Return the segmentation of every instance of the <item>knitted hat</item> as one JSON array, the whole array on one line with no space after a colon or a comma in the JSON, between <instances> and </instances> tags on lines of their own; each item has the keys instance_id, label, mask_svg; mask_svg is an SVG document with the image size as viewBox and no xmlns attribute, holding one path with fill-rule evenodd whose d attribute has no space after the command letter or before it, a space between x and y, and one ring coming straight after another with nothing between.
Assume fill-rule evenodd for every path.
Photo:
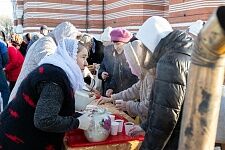
<instances>
[{"instance_id":1,"label":"knitted hat","mask_svg":"<svg viewBox=\"0 0 225 150\"><path fill-rule=\"evenodd\" d=\"M110 34L111 38L111 41L116 42L122 42L126 43L130 41L129 40L133 37L132 33L125 29L121 28L115 28L117 29L113 29Z\"/></svg>"}]
</instances>

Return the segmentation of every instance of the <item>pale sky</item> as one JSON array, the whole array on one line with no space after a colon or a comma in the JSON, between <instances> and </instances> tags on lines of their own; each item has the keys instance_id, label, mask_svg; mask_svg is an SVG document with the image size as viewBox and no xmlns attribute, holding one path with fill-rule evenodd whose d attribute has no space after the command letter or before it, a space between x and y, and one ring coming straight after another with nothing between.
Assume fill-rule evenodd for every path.
<instances>
[{"instance_id":1,"label":"pale sky","mask_svg":"<svg viewBox=\"0 0 225 150\"><path fill-rule=\"evenodd\" d=\"M0 0L0 9L1 13L0 11L0 16L8 16L12 18L13 18L12 15L13 17L12 12L13 14L13 9L12 5L11 0Z\"/></svg>"}]
</instances>

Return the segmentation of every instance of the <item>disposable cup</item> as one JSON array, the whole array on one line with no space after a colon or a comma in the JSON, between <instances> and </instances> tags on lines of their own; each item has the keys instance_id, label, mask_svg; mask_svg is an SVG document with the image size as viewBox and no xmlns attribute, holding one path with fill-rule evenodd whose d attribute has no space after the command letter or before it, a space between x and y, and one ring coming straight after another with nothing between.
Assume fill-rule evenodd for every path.
<instances>
[{"instance_id":1,"label":"disposable cup","mask_svg":"<svg viewBox=\"0 0 225 150\"><path fill-rule=\"evenodd\" d=\"M128 134L131 128L132 129L134 125L134 123L130 122L126 122L125 124L124 122L125 130L125 134L128 135Z\"/></svg>"},{"instance_id":2,"label":"disposable cup","mask_svg":"<svg viewBox=\"0 0 225 150\"><path fill-rule=\"evenodd\" d=\"M118 133L119 123L117 122L112 122L111 125L111 135L117 135Z\"/></svg>"},{"instance_id":3,"label":"disposable cup","mask_svg":"<svg viewBox=\"0 0 225 150\"><path fill-rule=\"evenodd\" d=\"M118 119L114 121L119 123L118 132L122 132L123 130L123 126L124 120Z\"/></svg>"},{"instance_id":4,"label":"disposable cup","mask_svg":"<svg viewBox=\"0 0 225 150\"><path fill-rule=\"evenodd\" d=\"M114 122L115 120L115 115L109 115L109 116L111 120L111 122Z\"/></svg>"}]
</instances>

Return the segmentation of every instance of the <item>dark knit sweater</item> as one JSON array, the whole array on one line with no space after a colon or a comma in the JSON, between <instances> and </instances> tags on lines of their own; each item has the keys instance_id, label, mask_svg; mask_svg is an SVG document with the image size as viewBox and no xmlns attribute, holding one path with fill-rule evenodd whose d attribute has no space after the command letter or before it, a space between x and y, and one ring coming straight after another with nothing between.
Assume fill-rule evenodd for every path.
<instances>
[{"instance_id":1,"label":"dark knit sweater","mask_svg":"<svg viewBox=\"0 0 225 150\"><path fill-rule=\"evenodd\" d=\"M64 132L70 130L79 126L79 122L77 118L80 114L75 114L74 105L74 95L70 86L70 83L64 71L61 69L52 65L42 65L29 74L28 77L24 79L19 88L16 96L14 99L2 113L0 117L0 148L8 150L26 150L30 149L35 150L42 150L48 149L54 150L61 149L63 141Z\"/></svg>"}]
</instances>

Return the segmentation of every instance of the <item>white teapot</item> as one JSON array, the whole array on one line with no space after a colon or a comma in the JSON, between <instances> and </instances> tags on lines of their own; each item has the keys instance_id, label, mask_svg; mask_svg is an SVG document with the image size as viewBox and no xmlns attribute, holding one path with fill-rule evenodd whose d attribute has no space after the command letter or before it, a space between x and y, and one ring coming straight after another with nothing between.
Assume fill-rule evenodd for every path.
<instances>
[{"instance_id":1,"label":"white teapot","mask_svg":"<svg viewBox=\"0 0 225 150\"><path fill-rule=\"evenodd\" d=\"M104 108L96 107L86 111L90 111L93 117L94 122L93 124L88 130L84 131L85 136L89 142L100 142L106 140L110 133L111 124L111 120L109 116L109 115Z\"/></svg>"}]
</instances>

